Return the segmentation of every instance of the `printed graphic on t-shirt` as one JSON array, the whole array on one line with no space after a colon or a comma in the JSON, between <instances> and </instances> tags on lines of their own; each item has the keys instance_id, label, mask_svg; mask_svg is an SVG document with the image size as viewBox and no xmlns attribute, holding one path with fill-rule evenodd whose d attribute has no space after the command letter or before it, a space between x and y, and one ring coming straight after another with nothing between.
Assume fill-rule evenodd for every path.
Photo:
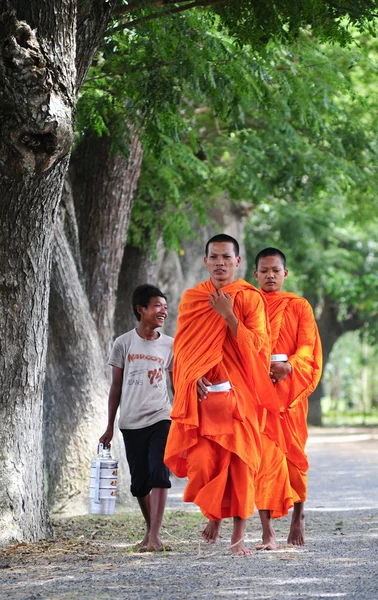
<instances>
[{"instance_id":1,"label":"printed graphic on t-shirt","mask_svg":"<svg viewBox=\"0 0 378 600\"><path fill-rule=\"evenodd\" d=\"M129 362L133 362L136 360L147 360L156 361L163 365L164 365L164 359L160 357L147 355L141 354L128 354L127 358Z\"/></svg>"},{"instance_id":2,"label":"printed graphic on t-shirt","mask_svg":"<svg viewBox=\"0 0 378 600\"><path fill-rule=\"evenodd\" d=\"M161 366L160 368L148 371L148 376L150 383L154 387L159 387L162 385L161 383L163 379L163 372Z\"/></svg>"},{"instance_id":3,"label":"printed graphic on t-shirt","mask_svg":"<svg viewBox=\"0 0 378 600\"><path fill-rule=\"evenodd\" d=\"M146 383L154 388L161 388L164 386L163 367L156 367L153 369L148 369L144 368L140 369L130 369L129 376L127 382L129 386L143 386L146 379ZM164 366L164 360L159 357L141 354L128 354L127 358L130 363L139 360L150 360L154 362L158 362ZM147 373L147 381L145 376Z\"/></svg>"}]
</instances>

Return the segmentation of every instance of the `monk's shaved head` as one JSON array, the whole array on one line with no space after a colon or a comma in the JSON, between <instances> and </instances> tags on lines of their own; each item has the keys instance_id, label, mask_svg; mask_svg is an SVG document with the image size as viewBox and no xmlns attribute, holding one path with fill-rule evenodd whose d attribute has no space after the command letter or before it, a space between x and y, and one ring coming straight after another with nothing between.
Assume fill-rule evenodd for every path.
<instances>
[{"instance_id":1,"label":"monk's shaved head","mask_svg":"<svg viewBox=\"0 0 378 600\"><path fill-rule=\"evenodd\" d=\"M264 249L258 253L255 259L255 266L257 270L260 259L272 256L278 256L280 259L283 265L284 269L286 268L286 257L284 253L278 249L273 247L269 247Z\"/></svg>"},{"instance_id":2,"label":"monk's shaved head","mask_svg":"<svg viewBox=\"0 0 378 600\"><path fill-rule=\"evenodd\" d=\"M240 254L239 244L236 239L226 234L218 234L209 239L206 245L205 252L205 256L207 257L208 256L209 248L210 244L215 243L231 243L233 246L235 254L237 258Z\"/></svg>"}]
</instances>

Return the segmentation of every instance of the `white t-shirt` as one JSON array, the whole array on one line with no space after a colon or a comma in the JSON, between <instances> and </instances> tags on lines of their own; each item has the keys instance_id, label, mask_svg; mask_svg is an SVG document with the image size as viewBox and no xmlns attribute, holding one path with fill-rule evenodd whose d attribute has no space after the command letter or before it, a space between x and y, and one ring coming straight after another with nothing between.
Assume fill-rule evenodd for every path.
<instances>
[{"instance_id":1,"label":"white t-shirt","mask_svg":"<svg viewBox=\"0 0 378 600\"><path fill-rule=\"evenodd\" d=\"M114 343L108 363L113 366L123 369L123 379L120 406L120 415L118 424L121 429L138 429L152 425L162 420L170 420L171 407L167 389L167 370L172 371L173 365L173 338L161 333L156 340L146 340L140 337L135 328L117 338Z\"/></svg>"}]
</instances>

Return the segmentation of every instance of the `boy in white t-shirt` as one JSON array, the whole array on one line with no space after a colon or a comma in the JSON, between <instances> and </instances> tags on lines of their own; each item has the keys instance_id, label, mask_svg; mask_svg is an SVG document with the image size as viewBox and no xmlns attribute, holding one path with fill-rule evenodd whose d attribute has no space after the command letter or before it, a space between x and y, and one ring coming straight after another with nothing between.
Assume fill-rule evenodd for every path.
<instances>
[{"instance_id":1,"label":"boy in white t-shirt","mask_svg":"<svg viewBox=\"0 0 378 600\"><path fill-rule=\"evenodd\" d=\"M171 423L170 415L171 409L167 387L167 370L172 378L173 359L173 338L155 331L163 325L168 315L166 297L157 287L144 283L134 290L132 298L133 311L139 323L138 327L116 338L108 363L112 366L112 379L108 403L108 426L99 441L108 446L113 436L114 423L118 407L120 407L119 425L124 439L126 454L131 476L131 493L138 500L146 525L146 534L140 545L147 550L158 551L165 549L160 538L160 531L168 490L171 486L168 469L163 462L166 441Z\"/></svg>"}]
</instances>

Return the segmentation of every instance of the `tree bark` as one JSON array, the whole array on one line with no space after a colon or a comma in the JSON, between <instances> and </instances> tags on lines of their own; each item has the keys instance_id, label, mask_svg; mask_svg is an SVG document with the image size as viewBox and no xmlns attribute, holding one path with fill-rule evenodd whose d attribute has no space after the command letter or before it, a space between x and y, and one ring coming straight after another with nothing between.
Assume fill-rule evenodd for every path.
<instances>
[{"instance_id":1,"label":"tree bark","mask_svg":"<svg viewBox=\"0 0 378 600\"><path fill-rule=\"evenodd\" d=\"M113 337L114 325L114 314L117 295L118 281L126 240L131 208L140 172L142 157L142 147L134 131L130 127L129 157L113 152L111 139L106 136L85 135L72 157L72 178L73 192L78 214L80 244L83 272L92 315L98 329L104 356L108 356Z\"/></svg>"},{"instance_id":2,"label":"tree bark","mask_svg":"<svg viewBox=\"0 0 378 600\"><path fill-rule=\"evenodd\" d=\"M0 388L2 392L0 411L1 435L4 450L0 457L0 545L17 540L36 540L51 534L44 490L42 446L42 404L47 336L47 323L53 226L73 139L73 118L75 102L76 73L75 69L76 0L13 0L11 4L5 0L0 0L0 104L2 112L0 123L0 260L2 265L0 311ZM94 52L98 40L98 35L94 43L90 39L80 40Z\"/></svg>"},{"instance_id":3,"label":"tree bark","mask_svg":"<svg viewBox=\"0 0 378 600\"><path fill-rule=\"evenodd\" d=\"M2 115L0 130L0 219L1 225L0 258L2 267L0 313L1 342L0 363L0 388L2 392L0 415L2 444L5 449L0 458L0 544L6 544L12 540L35 540L51 534L44 493L42 445L42 399L45 365L52 229L73 136L74 17L68 3L59 3L59 14L46 2L40 2L38 11L35 3L13 2L14 10L4 11L4 2L0 6L0 79ZM61 62L58 82L56 66L64 54L65 60Z\"/></svg>"},{"instance_id":4,"label":"tree bark","mask_svg":"<svg viewBox=\"0 0 378 600\"><path fill-rule=\"evenodd\" d=\"M108 390L108 382L104 367L102 353L96 326L91 317L87 298L79 277L74 259L64 231L64 208L55 231L49 319L49 337L44 409L44 446L48 486L48 497L49 503L54 512L64 510L82 512L87 502L90 460L95 454L98 437L106 424L106 401ZM92 452L90 452L90 442L92 442Z\"/></svg>"},{"instance_id":5,"label":"tree bark","mask_svg":"<svg viewBox=\"0 0 378 600\"><path fill-rule=\"evenodd\" d=\"M113 320L119 273L134 192L139 174L142 152L138 138L134 134L130 143L128 159L111 152L110 138L85 137L73 155L70 172L73 182L67 177L62 202L61 218L56 233L51 292L48 363L45 391L45 451L49 489L49 502L54 511L84 512L87 502L90 460L95 455L98 439L106 427L110 369L106 364L113 335ZM113 455L120 460L119 498L125 502L128 496L128 472L121 438L116 431L113 446ZM76 219L74 198L80 211L79 227Z\"/></svg>"}]
</instances>

